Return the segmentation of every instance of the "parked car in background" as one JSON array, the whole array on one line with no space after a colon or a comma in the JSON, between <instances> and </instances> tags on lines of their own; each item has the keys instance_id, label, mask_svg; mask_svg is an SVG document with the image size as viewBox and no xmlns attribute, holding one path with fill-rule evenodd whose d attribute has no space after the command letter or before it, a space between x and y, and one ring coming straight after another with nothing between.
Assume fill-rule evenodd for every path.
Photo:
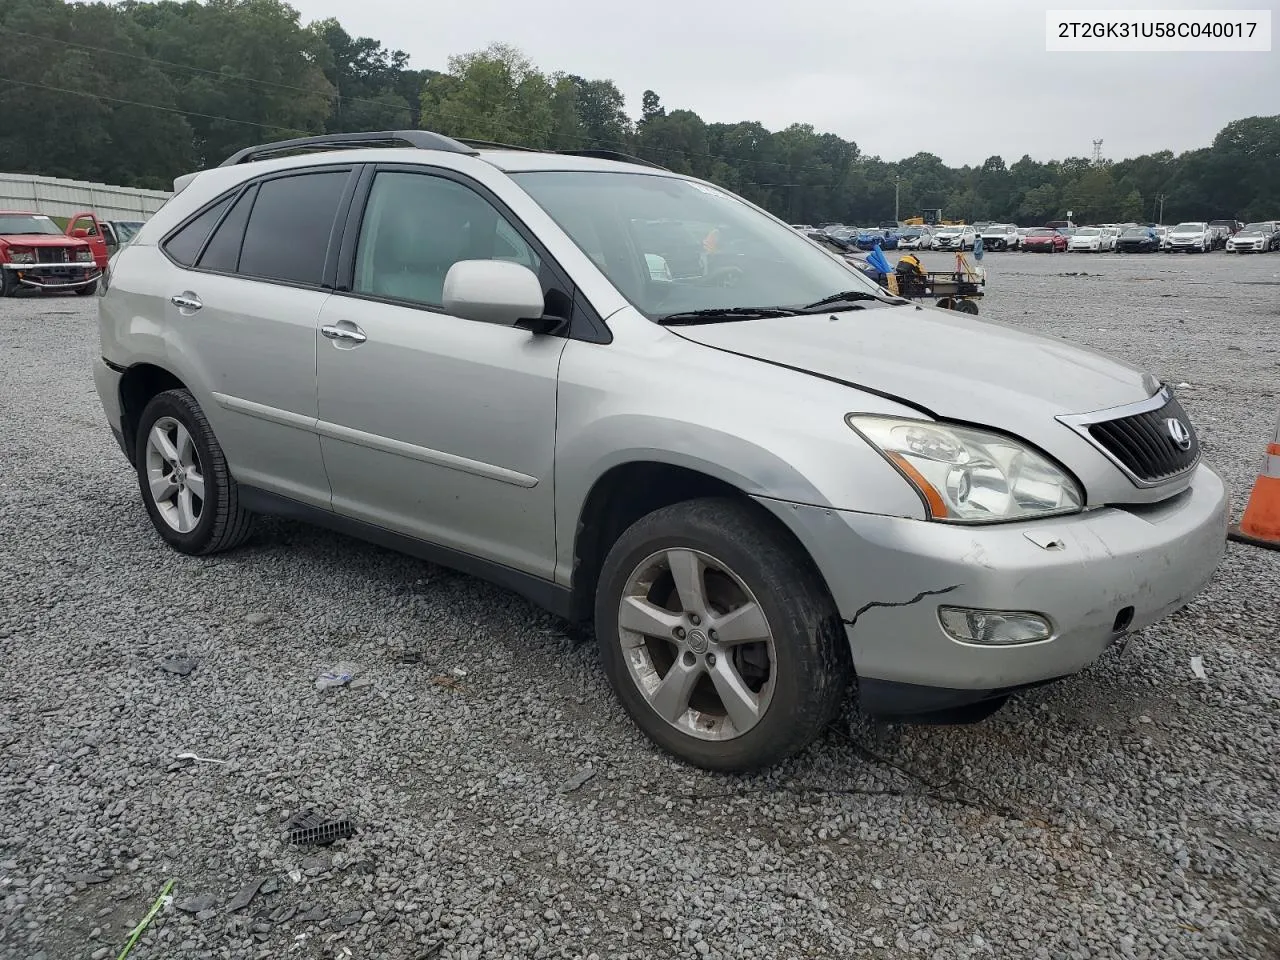
<instances>
[{"instance_id":1,"label":"parked car in background","mask_svg":"<svg viewBox=\"0 0 1280 960\"><path fill-rule=\"evenodd\" d=\"M976 241L977 233L972 225L945 225L938 228L934 233L932 249L937 250L953 250L960 251L973 249Z\"/></svg>"},{"instance_id":2,"label":"parked car in background","mask_svg":"<svg viewBox=\"0 0 1280 960\"><path fill-rule=\"evenodd\" d=\"M1020 251L1024 249L1025 238L1033 228L1020 226L1016 228L1019 239L1018 248Z\"/></svg>"},{"instance_id":3,"label":"parked car in background","mask_svg":"<svg viewBox=\"0 0 1280 960\"><path fill-rule=\"evenodd\" d=\"M971 722L993 713L1015 692L1080 673L1127 636L1181 609L1209 583L1224 553L1230 501L1174 391L1152 373L1067 340L898 299L741 197L652 165L548 152L481 149L427 131L335 135L249 148L210 169L178 178L172 198L115 257L99 306L93 376L106 421L136 477L139 505L159 539L187 558L223 553L247 542L256 514L312 521L497 582L594 634L601 667L622 706L654 744L693 765L724 771L770 767L810 745L845 706L853 682L863 712L903 720ZM660 267L671 232L635 233L639 222L674 223L709 242L702 275L682 281ZM119 520L115 496L84 500L87 522ZM298 638L303 661L330 653L323 635ZM379 589L352 567L345 590ZM552 684L538 696L554 701L572 692ZM1080 692L1107 682L1093 675L1072 684Z\"/></svg>"},{"instance_id":4,"label":"parked car in background","mask_svg":"<svg viewBox=\"0 0 1280 960\"><path fill-rule=\"evenodd\" d=\"M1226 241L1242 229L1244 224L1237 220L1231 219L1218 219L1208 221L1209 226L1216 229L1223 240L1218 248L1225 248Z\"/></svg>"},{"instance_id":5,"label":"parked car in background","mask_svg":"<svg viewBox=\"0 0 1280 960\"><path fill-rule=\"evenodd\" d=\"M1175 226L1169 231L1167 251L1172 252L1197 252L1202 253L1209 252L1213 247L1213 232L1206 222L1184 222Z\"/></svg>"},{"instance_id":6,"label":"parked car in background","mask_svg":"<svg viewBox=\"0 0 1280 960\"><path fill-rule=\"evenodd\" d=\"M882 250L897 249L899 241L897 235L884 229L868 227L861 230L857 233L855 242L858 249L871 251L878 243Z\"/></svg>"},{"instance_id":7,"label":"parked car in background","mask_svg":"<svg viewBox=\"0 0 1280 960\"><path fill-rule=\"evenodd\" d=\"M1068 242L1067 237L1057 229L1046 227L1042 228L1032 228L1022 240L1022 249L1031 252L1042 252L1053 253L1066 251Z\"/></svg>"},{"instance_id":8,"label":"parked car in background","mask_svg":"<svg viewBox=\"0 0 1280 960\"><path fill-rule=\"evenodd\" d=\"M1169 249L1169 228L1162 225L1157 225L1153 227L1159 241L1160 251L1166 251Z\"/></svg>"},{"instance_id":9,"label":"parked car in background","mask_svg":"<svg viewBox=\"0 0 1280 960\"><path fill-rule=\"evenodd\" d=\"M1226 247L1228 251L1240 253L1255 252L1267 252L1280 249L1280 221L1264 221L1247 224L1229 239Z\"/></svg>"},{"instance_id":10,"label":"parked car in background","mask_svg":"<svg viewBox=\"0 0 1280 960\"><path fill-rule=\"evenodd\" d=\"M1051 220L1046 223L1045 227L1062 231L1070 230L1076 226L1071 220Z\"/></svg>"},{"instance_id":11,"label":"parked car in background","mask_svg":"<svg viewBox=\"0 0 1280 960\"><path fill-rule=\"evenodd\" d=\"M906 250L928 250L932 248L933 228L925 226L909 226L902 229L899 234L899 249Z\"/></svg>"},{"instance_id":12,"label":"parked car in background","mask_svg":"<svg viewBox=\"0 0 1280 960\"><path fill-rule=\"evenodd\" d=\"M1067 238L1067 250L1073 252L1100 252L1103 248L1103 233L1101 228L1095 227L1080 227Z\"/></svg>"},{"instance_id":13,"label":"parked car in background","mask_svg":"<svg viewBox=\"0 0 1280 960\"><path fill-rule=\"evenodd\" d=\"M94 250L87 240L68 235L48 216L36 213L0 211L0 296L12 296L22 290L32 290L44 293L71 291L87 297L95 292L101 272L95 260Z\"/></svg>"},{"instance_id":14,"label":"parked car in background","mask_svg":"<svg viewBox=\"0 0 1280 960\"><path fill-rule=\"evenodd\" d=\"M1021 241L1021 236L1018 232L1018 228L1011 224L989 224L982 230L981 234L984 250L1003 251L1007 250L1018 249Z\"/></svg>"},{"instance_id":15,"label":"parked car in background","mask_svg":"<svg viewBox=\"0 0 1280 960\"><path fill-rule=\"evenodd\" d=\"M1234 233L1227 224L1223 222L1209 222L1208 227L1210 234L1210 250L1225 249L1227 242Z\"/></svg>"},{"instance_id":16,"label":"parked car in background","mask_svg":"<svg viewBox=\"0 0 1280 960\"><path fill-rule=\"evenodd\" d=\"M1117 249L1118 237L1122 228L1115 225L1101 227L1101 237L1102 243L1101 248L1103 252L1113 252Z\"/></svg>"},{"instance_id":17,"label":"parked car in background","mask_svg":"<svg viewBox=\"0 0 1280 960\"><path fill-rule=\"evenodd\" d=\"M1161 245L1161 239L1154 228L1142 226L1133 226L1125 229L1120 235L1117 242L1117 251L1124 253L1150 253L1159 252Z\"/></svg>"}]
</instances>

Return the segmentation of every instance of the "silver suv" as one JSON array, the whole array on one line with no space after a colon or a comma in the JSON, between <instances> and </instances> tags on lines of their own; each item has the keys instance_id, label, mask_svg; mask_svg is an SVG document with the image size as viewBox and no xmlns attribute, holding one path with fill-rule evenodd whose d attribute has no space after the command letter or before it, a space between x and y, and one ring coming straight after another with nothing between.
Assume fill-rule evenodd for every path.
<instances>
[{"instance_id":1,"label":"silver suv","mask_svg":"<svg viewBox=\"0 0 1280 960\"><path fill-rule=\"evenodd\" d=\"M338 136L258 146L175 183L176 194L113 259L101 293L96 388L158 534L183 554L211 554L243 543L256 513L304 518L496 581L576 623L593 622L603 666L624 707L652 741L697 766L738 770L772 764L806 746L836 713L851 681L872 716L966 723L988 716L1014 691L1077 673L1123 636L1180 608L1208 582L1223 554L1228 497L1171 390L1146 373L1073 344L897 299L775 217L714 185L618 156L548 153L455 140L422 131Z\"/></svg>"}]
</instances>

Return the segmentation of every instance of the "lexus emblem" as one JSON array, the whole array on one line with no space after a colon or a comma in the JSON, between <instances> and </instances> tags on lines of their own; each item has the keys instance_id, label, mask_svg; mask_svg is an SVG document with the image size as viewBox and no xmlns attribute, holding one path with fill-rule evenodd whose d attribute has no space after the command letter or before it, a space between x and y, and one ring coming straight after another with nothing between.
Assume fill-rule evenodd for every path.
<instances>
[{"instance_id":1,"label":"lexus emblem","mask_svg":"<svg viewBox=\"0 0 1280 960\"><path fill-rule=\"evenodd\" d=\"M1192 442L1191 434L1186 426L1178 418L1169 418L1166 422L1166 428L1169 435L1176 446L1181 450L1186 451L1190 449Z\"/></svg>"}]
</instances>

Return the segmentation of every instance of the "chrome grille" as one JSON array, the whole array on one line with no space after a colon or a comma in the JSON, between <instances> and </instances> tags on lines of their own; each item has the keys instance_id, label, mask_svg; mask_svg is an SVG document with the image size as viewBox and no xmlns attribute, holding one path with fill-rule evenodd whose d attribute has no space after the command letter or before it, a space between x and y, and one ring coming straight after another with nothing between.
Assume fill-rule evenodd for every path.
<instances>
[{"instance_id":1,"label":"chrome grille","mask_svg":"<svg viewBox=\"0 0 1280 960\"><path fill-rule=\"evenodd\" d=\"M1119 466L1140 486L1154 486L1188 472L1200 459L1199 440L1183 408L1166 386L1148 401L1131 407L1060 419L1088 438Z\"/></svg>"}]
</instances>

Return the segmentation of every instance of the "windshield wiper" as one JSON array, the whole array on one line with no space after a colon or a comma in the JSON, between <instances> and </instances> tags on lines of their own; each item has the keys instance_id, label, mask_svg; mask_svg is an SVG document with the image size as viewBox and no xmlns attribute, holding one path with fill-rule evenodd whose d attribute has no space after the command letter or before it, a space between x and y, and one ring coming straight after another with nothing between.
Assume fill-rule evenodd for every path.
<instances>
[{"instance_id":1,"label":"windshield wiper","mask_svg":"<svg viewBox=\"0 0 1280 960\"><path fill-rule=\"evenodd\" d=\"M880 296L864 291L844 291L836 293L806 305L798 311L802 313L823 312L823 308L842 303L855 303L859 301L873 301L885 303L894 303L896 299L891 299L891 295Z\"/></svg>"},{"instance_id":2,"label":"windshield wiper","mask_svg":"<svg viewBox=\"0 0 1280 960\"><path fill-rule=\"evenodd\" d=\"M782 307L749 307L738 307L711 308L674 313L657 318L661 324L673 324L756 319L763 319L796 316L800 311Z\"/></svg>"}]
</instances>

